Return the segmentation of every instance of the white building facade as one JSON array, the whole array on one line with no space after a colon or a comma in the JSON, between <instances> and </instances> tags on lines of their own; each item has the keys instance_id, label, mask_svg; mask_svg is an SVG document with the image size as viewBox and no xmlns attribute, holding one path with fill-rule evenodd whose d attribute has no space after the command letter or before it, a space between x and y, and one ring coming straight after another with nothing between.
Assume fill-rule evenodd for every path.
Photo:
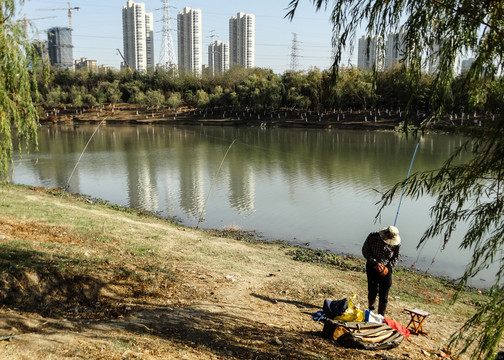
<instances>
[{"instance_id":1,"label":"white building facade","mask_svg":"<svg viewBox=\"0 0 504 360\"><path fill-rule=\"evenodd\" d=\"M149 68L154 68L154 37L153 14L145 12L145 3L136 3L132 0L128 0L127 4L123 8L122 12L123 26L123 42L125 65L129 66L132 70L145 71Z\"/></svg>"},{"instance_id":2,"label":"white building facade","mask_svg":"<svg viewBox=\"0 0 504 360\"><path fill-rule=\"evenodd\" d=\"M471 67L475 60L476 59L472 57L467 59L461 60L461 70L460 68L461 73L467 72Z\"/></svg>"},{"instance_id":3,"label":"white building facade","mask_svg":"<svg viewBox=\"0 0 504 360\"><path fill-rule=\"evenodd\" d=\"M434 74L438 73L440 65L440 56L439 54L442 50L440 43L432 45L428 50L427 57L427 73ZM454 75L459 74L461 70L461 58L458 54L453 61L451 68ZM444 41L450 41L449 39Z\"/></svg>"},{"instance_id":4,"label":"white building facade","mask_svg":"<svg viewBox=\"0 0 504 360\"><path fill-rule=\"evenodd\" d=\"M360 70L373 69L373 68L381 72L384 68L384 60L383 41L383 37L375 35L371 36L365 35L360 38L358 42L358 67Z\"/></svg>"},{"instance_id":5,"label":"white building facade","mask_svg":"<svg viewBox=\"0 0 504 360\"><path fill-rule=\"evenodd\" d=\"M202 72L202 14L200 9L192 9L189 7L185 7L177 16L178 44L178 63L179 71L187 71L192 73L197 76L201 76Z\"/></svg>"},{"instance_id":6,"label":"white building facade","mask_svg":"<svg viewBox=\"0 0 504 360\"><path fill-rule=\"evenodd\" d=\"M208 48L208 64L211 71L213 75L222 74L229 70L229 43L227 42L216 41L210 44Z\"/></svg>"},{"instance_id":7,"label":"white building facade","mask_svg":"<svg viewBox=\"0 0 504 360\"><path fill-rule=\"evenodd\" d=\"M393 68L395 64L404 59L405 51L405 31L401 30L400 32L396 33L392 33L388 35L385 45L385 51L384 70L389 70Z\"/></svg>"},{"instance_id":8,"label":"white building facade","mask_svg":"<svg viewBox=\"0 0 504 360\"><path fill-rule=\"evenodd\" d=\"M238 65L248 68L253 68L255 65L255 16L252 14L245 14L241 12L229 19L229 37L230 67Z\"/></svg>"}]
</instances>

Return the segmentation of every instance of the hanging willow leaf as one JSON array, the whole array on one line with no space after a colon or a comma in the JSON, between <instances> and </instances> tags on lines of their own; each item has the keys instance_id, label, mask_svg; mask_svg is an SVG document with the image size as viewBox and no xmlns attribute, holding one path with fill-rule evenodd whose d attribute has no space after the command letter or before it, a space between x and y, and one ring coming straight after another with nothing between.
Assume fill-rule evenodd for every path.
<instances>
[{"instance_id":1,"label":"hanging willow leaf","mask_svg":"<svg viewBox=\"0 0 504 360\"><path fill-rule=\"evenodd\" d=\"M458 55L465 53L474 57L474 61L466 76L464 84L468 90L467 110L490 96L492 89L502 89L502 80L504 45L504 3L500 1L478 0L310 0L317 10L332 7L330 17L333 27L334 64L333 69L337 74L344 51L354 49L357 30L364 28L368 35L377 35L385 39L389 33L404 30L404 46L403 69L410 83L411 99L416 98L421 84L422 70L429 61L436 60L437 67L429 101L431 114L435 117L441 115L448 104L454 77L454 66ZM502 281L504 274L504 209L503 200L504 162L504 120L501 116L492 128L468 134L469 140L451 155L442 167L431 171L416 173L383 193L376 218L380 218L382 211L404 190L404 195L416 199L425 196L435 197L436 201L430 210L431 223L419 241L418 247L424 246L429 238L442 236L442 246L453 240L452 236L459 223L468 224L469 228L459 244L459 249L469 249L473 254L472 258L460 280L461 289L470 278L493 263L499 265L488 303L478 307L475 315L452 337L450 345L461 345L460 354L464 353L473 345L471 359L492 359L501 340L504 329L504 307ZM291 0L288 6L287 17L292 20L301 0ZM465 163L460 163L459 158L465 151L473 156Z\"/></svg>"},{"instance_id":2,"label":"hanging willow leaf","mask_svg":"<svg viewBox=\"0 0 504 360\"><path fill-rule=\"evenodd\" d=\"M12 142L12 125L17 129L18 135L26 140L26 151L32 143L37 149L37 137L38 115L31 96L37 97L37 88L35 78L31 70L36 66L37 58L33 48L27 41L23 22L14 20L16 4L22 5L24 1L8 0L1 0L0 5L0 126L0 180L8 180L8 172L9 166L12 162L13 147ZM20 141L20 151L22 146Z\"/></svg>"}]
</instances>

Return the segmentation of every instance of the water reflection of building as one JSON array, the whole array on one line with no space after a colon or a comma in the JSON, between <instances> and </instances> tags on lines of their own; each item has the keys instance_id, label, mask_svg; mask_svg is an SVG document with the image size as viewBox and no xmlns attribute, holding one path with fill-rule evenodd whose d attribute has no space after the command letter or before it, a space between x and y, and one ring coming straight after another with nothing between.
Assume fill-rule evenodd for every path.
<instances>
[{"instance_id":1,"label":"water reflection of building","mask_svg":"<svg viewBox=\"0 0 504 360\"><path fill-rule=\"evenodd\" d=\"M230 168L229 187L229 200L231 206L241 212L250 212L254 210L255 204L255 179L254 172L251 168L251 166L245 163L236 161L238 162L233 162Z\"/></svg>"},{"instance_id":2,"label":"water reflection of building","mask_svg":"<svg viewBox=\"0 0 504 360\"><path fill-rule=\"evenodd\" d=\"M156 137L150 128L144 128L142 132L138 127L136 128L126 128L122 134L120 142L123 144L125 151L127 171L127 183L129 202L129 206L155 212L159 210L156 176L156 166L155 159L150 155L154 146Z\"/></svg>"},{"instance_id":3,"label":"water reflection of building","mask_svg":"<svg viewBox=\"0 0 504 360\"><path fill-rule=\"evenodd\" d=\"M128 187L130 203L130 207L138 208L149 211L154 212L158 211L159 207L157 189L157 185L155 179L155 174L150 173L155 169L155 165L149 163L148 152L139 150L134 157L135 159L131 165L128 157L128 162L130 169L128 172Z\"/></svg>"},{"instance_id":4,"label":"water reflection of building","mask_svg":"<svg viewBox=\"0 0 504 360\"><path fill-rule=\"evenodd\" d=\"M67 191L81 193L81 188L79 171L82 170L77 166L76 168L77 157L66 160L61 160L60 155L65 154L69 155L76 152L75 149L80 147L81 150L84 146L80 140L75 138L73 126L67 126L63 125L59 126L51 125L40 129L38 137L39 151L34 153L38 166L33 169L38 175L40 182L36 186L53 186L64 187L70 185ZM51 153L51 157L48 158L42 154ZM60 146L54 146L55 142L64 144ZM14 143L15 149L18 145ZM61 161L53 161L57 159ZM53 181L55 185L51 185Z\"/></svg>"},{"instance_id":5,"label":"water reflection of building","mask_svg":"<svg viewBox=\"0 0 504 360\"><path fill-rule=\"evenodd\" d=\"M205 158L206 152L206 148L197 148L192 151L187 151L187 147L185 150L182 150L179 166L180 166L180 207L183 212L190 216L195 217L200 215L204 205L204 170L201 161L194 161L194 159L201 159Z\"/></svg>"}]
</instances>

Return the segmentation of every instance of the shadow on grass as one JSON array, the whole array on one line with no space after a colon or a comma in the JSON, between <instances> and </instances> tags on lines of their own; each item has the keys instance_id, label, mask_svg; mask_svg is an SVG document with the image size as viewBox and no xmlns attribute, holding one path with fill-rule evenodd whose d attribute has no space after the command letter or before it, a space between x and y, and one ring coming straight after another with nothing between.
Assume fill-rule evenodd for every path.
<instances>
[{"instance_id":1,"label":"shadow on grass","mask_svg":"<svg viewBox=\"0 0 504 360\"><path fill-rule=\"evenodd\" d=\"M268 324L268 318L264 318L260 321L254 321L240 315L240 307L233 306L234 312L222 310L222 307L215 307L211 304L201 304L185 308L146 310L139 312L134 321L118 321L113 323L114 327L119 326L137 335L143 335L147 334L188 346L198 351L204 348L221 358L250 359L306 359L339 358L345 350L337 347L334 343L321 337L321 332L299 330L285 326L289 319L281 326Z\"/></svg>"},{"instance_id":2,"label":"shadow on grass","mask_svg":"<svg viewBox=\"0 0 504 360\"><path fill-rule=\"evenodd\" d=\"M120 299L144 293L146 279L139 274L148 272L140 268L127 269L122 262L114 265L106 264L101 271L99 261L83 259L51 253L46 253L30 249L22 244L0 244L0 305L23 311L57 318L99 320L116 318L127 313L128 308ZM163 278L170 278L167 274L163 274ZM160 294L147 294L154 297Z\"/></svg>"},{"instance_id":3,"label":"shadow on grass","mask_svg":"<svg viewBox=\"0 0 504 360\"><path fill-rule=\"evenodd\" d=\"M0 248L0 304L10 306L24 311L39 313L43 315L58 316L68 315L68 310L83 307L95 306L104 283L98 279L83 273L75 274L68 270L77 261L73 258L59 255L52 255L22 247L2 244Z\"/></svg>"},{"instance_id":4,"label":"shadow on grass","mask_svg":"<svg viewBox=\"0 0 504 360\"><path fill-rule=\"evenodd\" d=\"M116 304L121 303L120 294L100 294L105 287L109 290L117 286L123 287L123 291L133 293L141 280L126 275L121 264L109 266L108 271L121 273L122 282L116 281L114 277L107 281L86 274L83 266L79 267L80 274L70 273L75 260L69 257L47 254L22 247L0 245L0 305L5 305L9 308L39 314L47 318L34 318L41 323L36 327L23 327L25 315L12 312L0 313L1 322L25 332L49 333L58 330L79 332L88 330L93 332L93 337L109 342L117 341L118 334L127 334L125 338L134 347L135 339L148 335L167 342L156 343L166 347L166 352L174 351L173 344L188 347L195 353L206 351L223 359L302 359L347 358L348 350L338 347L332 342L321 337L321 331L312 331L287 317L282 321L275 312L271 314L271 319L263 312L258 317L250 316L250 309L244 304L226 304L205 302L195 303L196 299L188 298L184 304L182 297L177 308L159 306L139 298L137 304L131 304L131 309L118 308ZM315 309L314 305L298 301L272 298L256 294L250 295L271 303L289 303L300 309ZM313 320L306 314L306 322ZM117 334L114 329L121 330ZM299 313L292 315L300 317ZM91 319L95 321L81 321Z\"/></svg>"},{"instance_id":5,"label":"shadow on grass","mask_svg":"<svg viewBox=\"0 0 504 360\"><path fill-rule=\"evenodd\" d=\"M274 304L279 303L284 303L293 305L300 309L314 309L318 308L318 307L312 304L304 302L294 300L280 299L271 298L266 296L253 293L250 295L254 297Z\"/></svg>"}]
</instances>

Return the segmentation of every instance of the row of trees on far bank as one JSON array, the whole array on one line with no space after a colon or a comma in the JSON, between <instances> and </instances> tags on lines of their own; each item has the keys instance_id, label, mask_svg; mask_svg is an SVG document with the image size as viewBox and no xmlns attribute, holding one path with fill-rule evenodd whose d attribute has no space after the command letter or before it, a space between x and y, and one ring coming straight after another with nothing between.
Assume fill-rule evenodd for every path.
<instances>
[{"instance_id":1,"label":"row of trees on far bank","mask_svg":"<svg viewBox=\"0 0 504 360\"><path fill-rule=\"evenodd\" d=\"M63 70L55 68L50 69L47 83L43 80L42 71L39 77L40 102L48 107L56 107L64 103L79 107L123 102L148 106L167 106L173 108L184 106L204 108L212 107L237 108L249 107L256 110L273 109L284 107L310 109L314 110L381 107L386 108L405 108L409 105L416 109L428 112L434 77L428 74L423 75L420 82L413 89L404 70L399 66L391 70L375 74L355 68L342 68L336 76L329 70L312 69L308 71L289 72L279 75L267 69L248 69L236 67L222 75L214 77L196 77L191 74L176 76L161 69L148 73L109 70L96 72ZM476 100L464 86L467 77L463 74L454 79L446 97L446 112L457 112L466 110L469 103L476 105L472 110L493 113L502 113L504 108L504 85L488 87L483 84Z\"/></svg>"}]
</instances>

